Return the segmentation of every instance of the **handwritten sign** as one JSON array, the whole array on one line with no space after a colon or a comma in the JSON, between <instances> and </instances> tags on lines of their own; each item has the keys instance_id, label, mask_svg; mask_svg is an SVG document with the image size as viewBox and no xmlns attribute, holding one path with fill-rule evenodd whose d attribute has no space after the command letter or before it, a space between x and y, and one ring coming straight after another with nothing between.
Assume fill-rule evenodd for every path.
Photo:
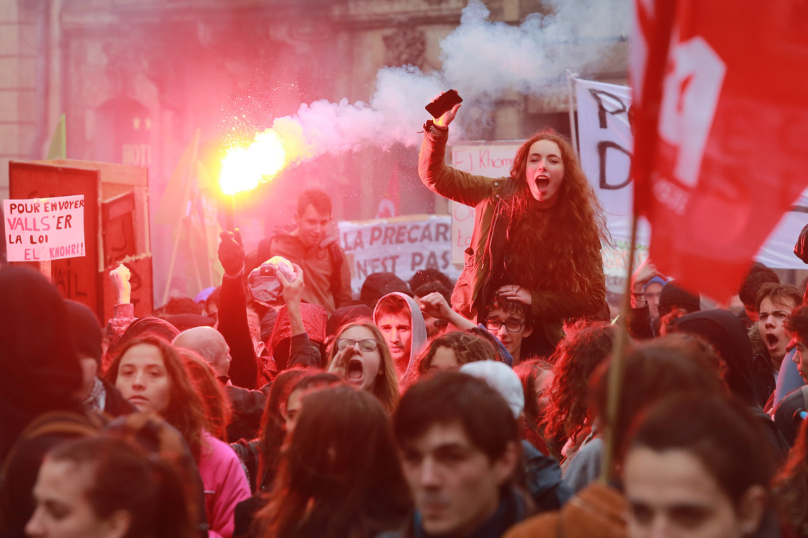
<instances>
[{"instance_id":1,"label":"handwritten sign","mask_svg":"<svg viewBox=\"0 0 808 538\"><path fill-rule=\"evenodd\" d=\"M453 265L451 259L451 218L447 216L420 215L390 219L380 219L362 222L342 221L338 223L340 245L345 252L351 271L351 284L353 294L359 294L363 283L369 274L380 272L392 272L407 282L420 269L435 268L454 278L459 277L459 272Z\"/></svg>"},{"instance_id":2,"label":"handwritten sign","mask_svg":"<svg viewBox=\"0 0 808 538\"><path fill-rule=\"evenodd\" d=\"M510 171L517 151L521 144L520 142L511 142L503 143L489 142L479 143L455 146L451 148L452 161L451 166L459 170L473 174L494 178L506 177L510 175ZM449 205L450 213L452 217L452 263L463 266L464 260L464 250L470 246L475 219L475 209L452 201Z\"/></svg>"},{"instance_id":3,"label":"handwritten sign","mask_svg":"<svg viewBox=\"0 0 808 538\"><path fill-rule=\"evenodd\" d=\"M4 210L7 256L8 261L42 261L85 256L84 213L84 195L60 197L16 200L12 199L3 200Z\"/></svg>"}]
</instances>

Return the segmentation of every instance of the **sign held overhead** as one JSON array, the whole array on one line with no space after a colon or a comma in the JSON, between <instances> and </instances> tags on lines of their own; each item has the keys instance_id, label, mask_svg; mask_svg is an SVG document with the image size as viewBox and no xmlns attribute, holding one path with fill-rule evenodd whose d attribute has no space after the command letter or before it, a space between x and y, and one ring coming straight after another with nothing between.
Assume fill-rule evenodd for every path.
<instances>
[{"instance_id":1,"label":"sign held overhead","mask_svg":"<svg viewBox=\"0 0 808 538\"><path fill-rule=\"evenodd\" d=\"M84 215L84 195L19 200L11 199L3 201L5 222L7 257L8 261L44 261L85 256Z\"/></svg>"}]
</instances>

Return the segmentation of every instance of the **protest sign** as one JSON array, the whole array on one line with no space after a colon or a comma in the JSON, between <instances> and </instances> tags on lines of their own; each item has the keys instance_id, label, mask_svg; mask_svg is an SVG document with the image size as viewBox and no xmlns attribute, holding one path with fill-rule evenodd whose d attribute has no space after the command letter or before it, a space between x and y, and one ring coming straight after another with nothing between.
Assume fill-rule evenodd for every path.
<instances>
[{"instance_id":1,"label":"protest sign","mask_svg":"<svg viewBox=\"0 0 808 538\"><path fill-rule=\"evenodd\" d=\"M344 221L338 222L340 244L344 251L351 270L351 285L353 294L359 294L362 284L369 274L380 272L392 272L407 282L419 269L434 268L456 279L460 273L453 266L451 258L451 220L450 216L417 215L390 219L379 219L360 222Z\"/></svg>"},{"instance_id":2,"label":"protest sign","mask_svg":"<svg viewBox=\"0 0 808 538\"><path fill-rule=\"evenodd\" d=\"M630 87L576 79L576 96L578 111L578 126L581 165L604 209L608 228L615 242L615 248L604 246L604 271L607 276L617 277L624 276L615 260L627 260L627 246L630 239L630 223L632 210L633 182L629 175L634 142L628 119L628 111L632 104L632 96ZM782 218L779 224L756 255L757 260L771 268L805 268L803 262L793 255L793 248L802 228L808 221L808 191L805 191ZM650 241L651 231L645 219L640 219L638 230L638 247L647 257L647 246Z\"/></svg>"},{"instance_id":3,"label":"protest sign","mask_svg":"<svg viewBox=\"0 0 808 538\"><path fill-rule=\"evenodd\" d=\"M84 215L84 195L17 200L13 199L4 200L4 210L7 256L8 261L44 261L85 256Z\"/></svg>"},{"instance_id":4,"label":"protest sign","mask_svg":"<svg viewBox=\"0 0 808 538\"><path fill-rule=\"evenodd\" d=\"M494 178L506 177L510 175L510 170L516 153L522 143L518 141L507 142L470 142L451 147L451 165L456 169L476 175ZM451 201L449 207L452 218L452 263L463 266L464 261L464 250L470 246L474 223L475 212L473 208Z\"/></svg>"}]
</instances>

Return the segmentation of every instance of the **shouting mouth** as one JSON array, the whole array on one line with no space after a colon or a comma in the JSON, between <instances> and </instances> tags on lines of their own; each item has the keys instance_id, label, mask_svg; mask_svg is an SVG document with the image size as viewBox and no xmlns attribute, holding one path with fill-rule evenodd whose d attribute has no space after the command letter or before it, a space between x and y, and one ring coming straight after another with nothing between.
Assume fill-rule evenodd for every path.
<instances>
[{"instance_id":1,"label":"shouting mouth","mask_svg":"<svg viewBox=\"0 0 808 538\"><path fill-rule=\"evenodd\" d=\"M541 193L545 193L549 187L550 183L549 177L545 175L540 175L535 178L535 183L538 189Z\"/></svg>"},{"instance_id":2,"label":"shouting mouth","mask_svg":"<svg viewBox=\"0 0 808 538\"><path fill-rule=\"evenodd\" d=\"M364 367L362 361L358 359L351 359L348 364L347 371L347 381L351 383L357 384L361 384L364 376Z\"/></svg>"},{"instance_id":3,"label":"shouting mouth","mask_svg":"<svg viewBox=\"0 0 808 538\"><path fill-rule=\"evenodd\" d=\"M776 335L772 333L767 333L764 338L767 346L771 350L776 349L779 344L779 339Z\"/></svg>"}]
</instances>

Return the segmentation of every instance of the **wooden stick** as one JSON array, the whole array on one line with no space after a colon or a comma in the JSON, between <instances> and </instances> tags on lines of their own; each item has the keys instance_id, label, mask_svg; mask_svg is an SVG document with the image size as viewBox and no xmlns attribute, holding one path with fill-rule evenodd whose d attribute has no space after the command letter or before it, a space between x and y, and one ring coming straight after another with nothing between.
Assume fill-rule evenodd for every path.
<instances>
[{"instance_id":1,"label":"wooden stick","mask_svg":"<svg viewBox=\"0 0 808 538\"><path fill-rule=\"evenodd\" d=\"M196 160L200 134L200 129L197 130L194 136L192 150L189 161L184 168L183 173L183 194L181 202L181 212L175 229L176 234L172 251L163 299L161 306L166 304L169 295L174 269L181 233L182 223L185 217L190 191L191 176L193 176L193 171L196 167Z\"/></svg>"},{"instance_id":2,"label":"wooden stick","mask_svg":"<svg viewBox=\"0 0 808 538\"><path fill-rule=\"evenodd\" d=\"M227 231L234 232L235 224L234 225L235 201L235 195L229 195L227 200L225 204L225 208L226 224Z\"/></svg>"},{"instance_id":3,"label":"wooden stick","mask_svg":"<svg viewBox=\"0 0 808 538\"><path fill-rule=\"evenodd\" d=\"M568 69L567 68L566 73L568 85L568 95L569 117L571 133L571 141L576 155L580 162L580 156L577 137L577 130L575 122L574 103L574 81L577 76Z\"/></svg>"},{"instance_id":4,"label":"wooden stick","mask_svg":"<svg viewBox=\"0 0 808 538\"><path fill-rule=\"evenodd\" d=\"M607 408L606 413L608 425L603 431L604 446L600 479L602 483L607 484L613 479L614 456L617 450L613 433L613 427L616 422L619 408L623 374L623 362L626 345L628 341L628 318L631 305L630 299L631 293L631 279L634 268L634 256L636 248L636 241L638 218L636 214L632 217L631 237L624 293L622 298L616 338L608 374Z\"/></svg>"}]
</instances>

